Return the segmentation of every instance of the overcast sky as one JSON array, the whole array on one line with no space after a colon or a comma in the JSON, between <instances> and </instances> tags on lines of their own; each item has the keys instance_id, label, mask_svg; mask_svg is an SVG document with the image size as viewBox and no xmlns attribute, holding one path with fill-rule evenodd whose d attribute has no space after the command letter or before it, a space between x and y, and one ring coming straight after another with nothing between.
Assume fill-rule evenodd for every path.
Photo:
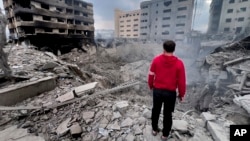
<instances>
[{"instance_id":1,"label":"overcast sky","mask_svg":"<svg viewBox=\"0 0 250 141\"><path fill-rule=\"evenodd\" d=\"M85 0L92 3L93 3L94 9L94 11L95 29L114 29L114 8L118 8L125 11L135 10L140 8L140 2L144 1L146 0ZM208 24L209 10L209 6L211 2L211 0L197 0L198 3L197 8L196 17L194 23L194 29L199 31L206 32ZM3 4L2 0L0 0L0 5L1 9L3 8Z\"/></svg>"}]
</instances>

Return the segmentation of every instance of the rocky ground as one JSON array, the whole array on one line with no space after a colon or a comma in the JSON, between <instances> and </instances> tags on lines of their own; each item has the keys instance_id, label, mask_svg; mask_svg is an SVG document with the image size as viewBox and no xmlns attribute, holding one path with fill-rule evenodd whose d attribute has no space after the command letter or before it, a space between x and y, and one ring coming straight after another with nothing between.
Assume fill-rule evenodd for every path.
<instances>
[{"instance_id":1,"label":"rocky ground","mask_svg":"<svg viewBox=\"0 0 250 141\"><path fill-rule=\"evenodd\" d=\"M15 75L28 78L23 83L36 80L48 76L53 76L57 77L57 87L53 90L28 99L20 103L18 103L13 107L27 106L25 107L34 106L41 107L37 110L15 110L11 111L1 110L0 127L0 141L20 141L24 140L59 141L92 141L96 140L141 141L149 141L160 140L160 134L154 138L151 134L151 122L150 118L151 114L152 100L151 92L147 89L147 72L152 58L162 50L159 45L137 45L129 44L121 48L113 48L109 49L90 47L86 48L89 53L84 53L75 49L69 53L60 56L56 56L48 52L41 52L25 46L13 47L9 58L9 63ZM205 87L207 83L198 79L191 79L194 71L201 72L193 68L189 75L188 91L184 103L176 103L176 109L173 114L174 120L173 127L170 140L197 141L228 140L229 129L229 125L234 124L244 124L249 123L249 114L244 110L234 104L233 99L225 96L214 96L215 90L209 89L210 87ZM75 95L76 89L92 82L97 82L92 91L82 93L79 95ZM187 63L187 68L199 67L187 56L181 54ZM228 55L227 60L217 58L214 60L223 60L223 63L237 58L240 54L233 55L226 52L222 56ZM215 67L218 63L211 62L209 67L200 67L204 74L208 73L213 76L214 73L208 71L210 66ZM198 107L208 108L204 114ZM58 105L73 100L77 101L59 106ZM207 57L213 59L218 55L214 54ZM160 125L162 125L162 115L160 116ZM15 84L2 87L10 87ZM130 83L134 87L128 86ZM6 48L7 51L11 48Z\"/></svg>"}]
</instances>

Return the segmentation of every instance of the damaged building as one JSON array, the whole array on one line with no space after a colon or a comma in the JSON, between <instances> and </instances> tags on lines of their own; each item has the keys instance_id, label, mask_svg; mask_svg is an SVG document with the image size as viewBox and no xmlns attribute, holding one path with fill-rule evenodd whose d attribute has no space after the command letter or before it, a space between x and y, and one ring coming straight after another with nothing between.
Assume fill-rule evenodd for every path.
<instances>
[{"instance_id":1,"label":"damaged building","mask_svg":"<svg viewBox=\"0 0 250 141\"><path fill-rule=\"evenodd\" d=\"M79 0L3 0L4 6L8 20L8 25L10 32L10 39L18 39L20 42L25 40L38 47L43 47L45 46L50 47L54 50L58 50L63 46L68 46L81 47L83 43L93 42L94 36L94 29L93 8L93 4Z\"/></svg>"}]
</instances>

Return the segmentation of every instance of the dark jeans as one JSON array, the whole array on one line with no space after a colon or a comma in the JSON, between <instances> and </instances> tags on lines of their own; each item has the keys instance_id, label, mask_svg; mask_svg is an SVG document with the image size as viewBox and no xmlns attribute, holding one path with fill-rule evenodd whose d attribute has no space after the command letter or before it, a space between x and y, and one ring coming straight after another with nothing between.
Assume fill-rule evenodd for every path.
<instances>
[{"instance_id":1,"label":"dark jeans","mask_svg":"<svg viewBox=\"0 0 250 141\"><path fill-rule=\"evenodd\" d=\"M153 102L152 117L152 127L154 131L157 131L158 129L158 123L159 117L161 110L162 105L164 102L163 124L163 128L162 133L163 131L163 136L167 137L169 135L172 125L172 112L174 111L176 99L176 93L175 91L171 91L158 89L154 89L153 92Z\"/></svg>"}]
</instances>

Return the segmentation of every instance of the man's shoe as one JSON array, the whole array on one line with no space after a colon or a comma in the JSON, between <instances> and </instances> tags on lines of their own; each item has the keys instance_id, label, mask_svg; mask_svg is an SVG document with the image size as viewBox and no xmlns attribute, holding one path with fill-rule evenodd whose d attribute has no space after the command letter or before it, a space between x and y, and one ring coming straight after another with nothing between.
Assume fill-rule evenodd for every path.
<instances>
[{"instance_id":1,"label":"man's shoe","mask_svg":"<svg viewBox=\"0 0 250 141\"><path fill-rule=\"evenodd\" d=\"M161 137L161 141L167 141L168 137L162 136Z\"/></svg>"},{"instance_id":2,"label":"man's shoe","mask_svg":"<svg viewBox=\"0 0 250 141\"><path fill-rule=\"evenodd\" d=\"M152 130L152 135L155 136L161 131L158 127L158 129L156 131Z\"/></svg>"}]
</instances>

